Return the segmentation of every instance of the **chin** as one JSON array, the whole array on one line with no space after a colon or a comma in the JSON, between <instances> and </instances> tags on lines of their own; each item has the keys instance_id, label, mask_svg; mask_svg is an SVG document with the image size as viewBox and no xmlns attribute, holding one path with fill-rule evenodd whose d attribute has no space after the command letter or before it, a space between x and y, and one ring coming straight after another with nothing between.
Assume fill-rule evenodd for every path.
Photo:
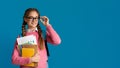
<instances>
[{"instance_id":1,"label":"chin","mask_svg":"<svg viewBox=\"0 0 120 68\"><path fill-rule=\"evenodd\" d=\"M33 28L38 26L36 25L32 25Z\"/></svg>"}]
</instances>

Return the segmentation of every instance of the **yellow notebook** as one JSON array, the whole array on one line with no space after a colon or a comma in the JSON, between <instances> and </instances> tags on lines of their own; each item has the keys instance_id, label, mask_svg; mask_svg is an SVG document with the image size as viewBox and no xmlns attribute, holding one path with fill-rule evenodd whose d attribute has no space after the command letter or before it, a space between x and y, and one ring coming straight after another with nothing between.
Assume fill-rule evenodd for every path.
<instances>
[{"instance_id":1,"label":"yellow notebook","mask_svg":"<svg viewBox=\"0 0 120 68\"><path fill-rule=\"evenodd\" d=\"M22 57L30 57L34 56L35 51L34 48L22 48ZM35 66L35 64L33 63L29 63L31 64L26 64L23 66Z\"/></svg>"}]
</instances>

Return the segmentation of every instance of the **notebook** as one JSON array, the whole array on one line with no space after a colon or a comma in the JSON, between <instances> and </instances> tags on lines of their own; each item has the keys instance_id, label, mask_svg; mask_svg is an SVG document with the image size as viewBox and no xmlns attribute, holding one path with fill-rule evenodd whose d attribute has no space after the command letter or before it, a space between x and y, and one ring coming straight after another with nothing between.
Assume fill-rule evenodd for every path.
<instances>
[{"instance_id":1,"label":"notebook","mask_svg":"<svg viewBox=\"0 0 120 68\"><path fill-rule=\"evenodd\" d=\"M35 52L34 48L22 48L22 57L25 57L26 58L34 56ZM31 63L30 64L26 64L23 66L35 66L35 63Z\"/></svg>"}]
</instances>

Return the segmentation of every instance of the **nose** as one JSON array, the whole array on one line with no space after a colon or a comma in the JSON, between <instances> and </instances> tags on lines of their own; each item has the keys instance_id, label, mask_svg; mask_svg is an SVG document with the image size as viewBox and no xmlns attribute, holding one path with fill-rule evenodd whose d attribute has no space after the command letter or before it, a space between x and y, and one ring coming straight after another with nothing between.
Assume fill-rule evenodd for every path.
<instances>
[{"instance_id":1,"label":"nose","mask_svg":"<svg viewBox=\"0 0 120 68\"><path fill-rule=\"evenodd\" d=\"M36 21L36 18L33 18L32 20L33 22Z\"/></svg>"}]
</instances>

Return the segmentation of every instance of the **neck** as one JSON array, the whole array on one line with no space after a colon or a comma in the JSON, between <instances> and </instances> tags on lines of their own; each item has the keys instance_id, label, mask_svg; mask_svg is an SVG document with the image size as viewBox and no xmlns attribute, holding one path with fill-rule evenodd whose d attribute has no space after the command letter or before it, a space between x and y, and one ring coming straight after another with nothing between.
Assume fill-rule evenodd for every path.
<instances>
[{"instance_id":1,"label":"neck","mask_svg":"<svg viewBox=\"0 0 120 68\"><path fill-rule=\"evenodd\" d=\"M36 30L36 26L35 28L28 28L28 32L34 32Z\"/></svg>"}]
</instances>

